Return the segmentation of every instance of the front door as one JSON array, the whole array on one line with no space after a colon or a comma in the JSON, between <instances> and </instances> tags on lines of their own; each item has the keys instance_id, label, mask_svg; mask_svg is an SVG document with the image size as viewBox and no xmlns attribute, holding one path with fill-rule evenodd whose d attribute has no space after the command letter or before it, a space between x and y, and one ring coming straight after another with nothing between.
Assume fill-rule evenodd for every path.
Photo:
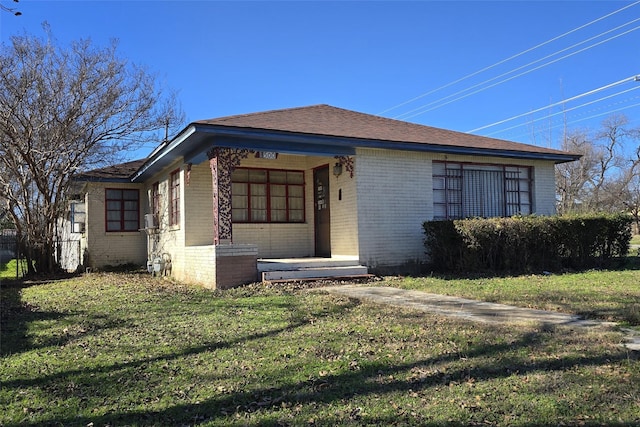
<instances>
[{"instance_id":1,"label":"front door","mask_svg":"<svg viewBox=\"0 0 640 427\"><path fill-rule=\"evenodd\" d=\"M330 226L329 167L324 166L314 170L314 204L315 210L314 214L315 224L315 256L320 257L331 257Z\"/></svg>"}]
</instances>

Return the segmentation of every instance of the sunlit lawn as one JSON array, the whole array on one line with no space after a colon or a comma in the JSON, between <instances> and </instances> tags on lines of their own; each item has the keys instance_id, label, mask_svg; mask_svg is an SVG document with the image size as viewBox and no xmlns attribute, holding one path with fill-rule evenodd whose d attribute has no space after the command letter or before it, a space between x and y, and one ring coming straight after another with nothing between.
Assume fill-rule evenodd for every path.
<instances>
[{"instance_id":1,"label":"sunlit lawn","mask_svg":"<svg viewBox=\"0 0 640 427\"><path fill-rule=\"evenodd\" d=\"M382 283L385 285L463 297L491 302L495 302L531 308L557 311L581 315L593 319L618 322L631 326L640 326L640 257L629 256L625 266L616 270L591 270L583 272L570 272L562 274L537 274L512 277L446 278L440 276L411 278L390 278Z\"/></svg>"},{"instance_id":2,"label":"sunlit lawn","mask_svg":"<svg viewBox=\"0 0 640 427\"><path fill-rule=\"evenodd\" d=\"M0 280L5 279L13 280L22 275L26 269L27 265L26 261L20 261L20 265L16 259L14 259L4 263L0 263Z\"/></svg>"},{"instance_id":3,"label":"sunlit lawn","mask_svg":"<svg viewBox=\"0 0 640 427\"><path fill-rule=\"evenodd\" d=\"M623 335L612 330L575 330L538 325L492 326L372 304L289 286L255 287L217 293L134 274L94 274L63 281L40 284L3 286L0 361L0 426L44 425L111 426L134 425L500 425L504 426L609 425L638 425L640 420L640 363L637 356L619 345ZM591 288L575 297L568 290L555 305L579 312L593 310L589 295L601 295L612 301L605 317L615 320L625 317L627 301L638 303L638 270L559 276L527 276L522 278L438 283L441 290L448 283L457 289L484 289L481 293L499 301L504 295L525 305L544 306L551 304L547 295L564 286ZM432 289L434 279L395 279L389 279L389 284Z\"/></svg>"}]
</instances>

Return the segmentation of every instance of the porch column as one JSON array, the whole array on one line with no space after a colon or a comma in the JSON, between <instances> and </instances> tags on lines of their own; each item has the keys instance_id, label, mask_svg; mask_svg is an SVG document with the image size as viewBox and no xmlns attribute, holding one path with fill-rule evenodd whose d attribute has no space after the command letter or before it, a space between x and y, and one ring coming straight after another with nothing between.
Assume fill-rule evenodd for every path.
<instances>
[{"instance_id":1,"label":"porch column","mask_svg":"<svg viewBox=\"0 0 640 427\"><path fill-rule=\"evenodd\" d=\"M248 157L250 150L244 149L237 149L218 147L213 147L207 153L212 174L213 218L214 245L219 245L221 241L232 241L231 193L231 175L234 169L240 164L241 160Z\"/></svg>"}]
</instances>

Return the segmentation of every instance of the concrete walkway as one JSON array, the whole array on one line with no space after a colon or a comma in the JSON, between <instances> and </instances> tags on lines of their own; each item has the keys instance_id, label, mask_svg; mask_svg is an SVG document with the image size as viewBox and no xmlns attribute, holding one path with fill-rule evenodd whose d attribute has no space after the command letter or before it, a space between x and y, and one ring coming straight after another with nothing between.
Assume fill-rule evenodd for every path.
<instances>
[{"instance_id":1,"label":"concrete walkway","mask_svg":"<svg viewBox=\"0 0 640 427\"><path fill-rule=\"evenodd\" d=\"M327 292L376 303L410 308L430 313L487 323L538 323L552 325L561 325L573 327L614 327L616 323L582 319L580 316L549 311L522 308L501 304L485 302L412 290L406 290L389 287L371 287L352 285L342 285L319 288ZM640 334L632 330L624 330L626 338L625 346L630 349L640 351Z\"/></svg>"}]
</instances>

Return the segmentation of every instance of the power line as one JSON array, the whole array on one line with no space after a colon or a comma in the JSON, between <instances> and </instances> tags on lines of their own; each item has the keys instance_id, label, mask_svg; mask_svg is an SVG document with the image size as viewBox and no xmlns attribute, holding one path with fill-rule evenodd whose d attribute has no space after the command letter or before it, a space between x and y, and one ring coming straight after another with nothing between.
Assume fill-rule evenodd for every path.
<instances>
[{"instance_id":1,"label":"power line","mask_svg":"<svg viewBox=\"0 0 640 427\"><path fill-rule=\"evenodd\" d=\"M560 61L567 58L583 52L590 49L627 34L633 31L640 29L640 25L636 27L606 39L560 57L546 63L530 69L482 88L446 102L444 102L434 107L424 110L420 107L411 111L419 111L414 114L408 116L404 115L403 119L412 118L460 100L507 82Z\"/></svg>"},{"instance_id":2,"label":"power line","mask_svg":"<svg viewBox=\"0 0 640 427\"><path fill-rule=\"evenodd\" d=\"M396 119L402 119L411 118L426 112L434 110L455 101L460 100L488 89L541 68L594 47L636 30L640 28L639 26L610 38L554 60L523 73L517 75L512 78L503 80L494 85L487 86L483 89L472 92L467 95L456 98L450 102L442 102L446 100L465 93L475 88L479 87L503 77L507 76L517 71L528 67L586 43L606 34L608 34L640 20L640 17L612 29L608 30L565 48L514 69L454 93L413 109L394 117ZM440 105L427 109L429 107L440 102ZM415 115L410 113L420 112Z\"/></svg>"},{"instance_id":3,"label":"power line","mask_svg":"<svg viewBox=\"0 0 640 427\"><path fill-rule=\"evenodd\" d=\"M519 118L560 105L597 93L615 86L632 81L640 81L640 76L634 75L624 79L608 84L572 97L540 108L505 119L494 123L470 130L468 133L472 133L491 127L508 122L515 119Z\"/></svg>"},{"instance_id":4,"label":"power line","mask_svg":"<svg viewBox=\"0 0 640 427\"><path fill-rule=\"evenodd\" d=\"M571 111L588 106L619 95L640 89L640 85L632 88L623 90L591 101L586 102L582 104L568 108L562 110L545 116L538 119L531 119L529 123L534 123L541 120L546 120L550 118L561 114L565 114ZM501 129L485 135L483 136L491 136L510 130L523 126L523 124L520 124ZM562 103L557 103L531 112L528 114L532 114L547 108L551 108Z\"/></svg>"},{"instance_id":5,"label":"power line","mask_svg":"<svg viewBox=\"0 0 640 427\"><path fill-rule=\"evenodd\" d=\"M640 106L640 102L637 103L606 111L601 113L595 114L590 116L568 121L563 123L556 124L548 127L549 130L557 128L561 126L565 126L584 121L589 120L616 112L625 110L631 108ZM526 135L520 134L512 139L517 139ZM493 134L485 135L487 136L495 134L500 132L494 132Z\"/></svg>"},{"instance_id":6,"label":"power line","mask_svg":"<svg viewBox=\"0 0 640 427\"><path fill-rule=\"evenodd\" d=\"M489 70L541 47L558 40L577 31L581 30L587 27L614 15L640 3L640 0L638 0L631 4L623 7L610 13L573 29L539 44L479 70L446 84L389 108L377 114L381 115L398 108L413 102L424 97L461 82L467 79Z\"/></svg>"}]
</instances>

